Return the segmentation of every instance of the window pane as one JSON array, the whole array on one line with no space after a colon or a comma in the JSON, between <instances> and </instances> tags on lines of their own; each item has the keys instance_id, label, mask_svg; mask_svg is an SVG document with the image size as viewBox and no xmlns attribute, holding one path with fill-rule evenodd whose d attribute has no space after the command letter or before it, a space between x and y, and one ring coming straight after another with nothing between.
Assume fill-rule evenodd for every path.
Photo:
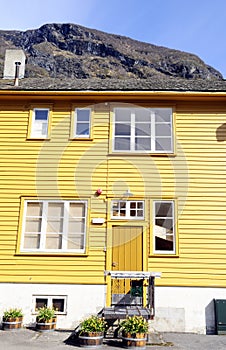
<instances>
[{"instance_id":1,"label":"window pane","mask_svg":"<svg viewBox=\"0 0 226 350\"><path fill-rule=\"evenodd\" d=\"M32 135L38 137L46 137L48 133L48 124L44 121L45 122L41 121L35 121L33 125L32 131Z\"/></svg>"},{"instance_id":2,"label":"window pane","mask_svg":"<svg viewBox=\"0 0 226 350\"><path fill-rule=\"evenodd\" d=\"M115 145L114 149L117 150L130 150L130 138L117 137L116 139L115 137Z\"/></svg>"},{"instance_id":3,"label":"window pane","mask_svg":"<svg viewBox=\"0 0 226 350\"><path fill-rule=\"evenodd\" d=\"M174 251L174 242L170 240L164 239L159 237L155 237L155 247L156 251Z\"/></svg>"},{"instance_id":4,"label":"window pane","mask_svg":"<svg viewBox=\"0 0 226 350\"><path fill-rule=\"evenodd\" d=\"M131 132L131 129L130 124L123 124L117 123L115 126L115 133L116 137L118 134L118 136L123 135L128 136L126 135L130 136Z\"/></svg>"},{"instance_id":5,"label":"window pane","mask_svg":"<svg viewBox=\"0 0 226 350\"><path fill-rule=\"evenodd\" d=\"M39 233L38 235L30 235L26 234L24 238L24 248L27 249L38 249L40 246L40 237Z\"/></svg>"},{"instance_id":6,"label":"window pane","mask_svg":"<svg viewBox=\"0 0 226 350\"><path fill-rule=\"evenodd\" d=\"M62 235L58 235L52 234L51 235L47 235L46 237L46 241L45 248L48 249L61 249L62 247Z\"/></svg>"},{"instance_id":7,"label":"window pane","mask_svg":"<svg viewBox=\"0 0 226 350\"><path fill-rule=\"evenodd\" d=\"M81 122L82 120L82 122L86 121L89 122L90 116L90 110L86 109L77 109L77 122Z\"/></svg>"},{"instance_id":8,"label":"window pane","mask_svg":"<svg viewBox=\"0 0 226 350\"><path fill-rule=\"evenodd\" d=\"M47 137L48 131L48 118L49 110L47 109L34 109L33 112L34 114L32 126L32 131L31 136L36 137Z\"/></svg>"},{"instance_id":9,"label":"window pane","mask_svg":"<svg viewBox=\"0 0 226 350\"><path fill-rule=\"evenodd\" d=\"M25 232L29 232L32 233L32 232L36 233L41 232L41 218L39 219L33 218L35 219L27 219L26 221Z\"/></svg>"},{"instance_id":10,"label":"window pane","mask_svg":"<svg viewBox=\"0 0 226 350\"><path fill-rule=\"evenodd\" d=\"M141 108L136 108L135 111L135 121L138 122L150 122L151 120L151 114L149 109Z\"/></svg>"},{"instance_id":11,"label":"window pane","mask_svg":"<svg viewBox=\"0 0 226 350\"><path fill-rule=\"evenodd\" d=\"M48 306L48 299L46 298L36 298L36 302L35 307L36 310L43 307Z\"/></svg>"},{"instance_id":12,"label":"window pane","mask_svg":"<svg viewBox=\"0 0 226 350\"><path fill-rule=\"evenodd\" d=\"M64 312L65 310L65 300L63 299L57 298L53 298L52 301L52 305L53 309L59 312Z\"/></svg>"},{"instance_id":13,"label":"window pane","mask_svg":"<svg viewBox=\"0 0 226 350\"><path fill-rule=\"evenodd\" d=\"M77 135L89 135L89 124L87 123L77 123L76 134Z\"/></svg>"},{"instance_id":14,"label":"window pane","mask_svg":"<svg viewBox=\"0 0 226 350\"><path fill-rule=\"evenodd\" d=\"M82 203L70 203L69 212L70 217L85 217L85 205Z\"/></svg>"},{"instance_id":15,"label":"window pane","mask_svg":"<svg viewBox=\"0 0 226 350\"><path fill-rule=\"evenodd\" d=\"M138 201L137 206L139 209L143 209L143 202L139 202Z\"/></svg>"},{"instance_id":16,"label":"window pane","mask_svg":"<svg viewBox=\"0 0 226 350\"><path fill-rule=\"evenodd\" d=\"M69 249L84 249L84 236L82 235L70 235L68 236L67 247Z\"/></svg>"},{"instance_id":17,"label":"window pane","mask_svg":"<svg viewBox=\"0 0 226 350\"><path fill-rule=\"evenodd\" d=\"M28 202L27 205L27 216L41 216L42 214L42 203L38 203Z\"/></svg>"},{"instance_id":18,"label":"window pane","mask_svg":"<svg viewBox=\"0 0 226 350\"><path fill-rule=\"evenodd\" d=\"M136 123L135 134L137 136L150 136L151 134L151 124L147 123Z\"/></svg>"},{"instance_id":19,"label":"window pane","mask_svg":"<svg viewBox=\"0 0 226 350\"><path fill-rule=\"evenodd\" d=\"M156 219L155 224L158 226L162 227L166 229L166 233L173 232L173 220L171 219Z\"/></svg>"},{"instance_id":20,"label":"window pane","mask_svg":"<svg viewBox=\"0 0 226 350\"><path fill-rule=\"evenodd\" d=\"M62 233L63 231L63 222L64 208L64 204L62 203L49 203L48 205L48 209L47 228L47 232L51 232Z\"/></svg>"},{"instance_id":21,"label":"window pane","mask_svg":"<svg viewBox=\"0 0 226 350\"><path fill-rule=\"evenodd\" d=\"M169 108L157 108L159 109L154 109L155 115L155 120L157 123L160 122L171 122L172 118L172 110Z\"/></svg>"},{"instance_id":22,"label":"window pane","mask_svg":"<svg viewBox=\"0 0 226 350\"><path fill-rule=\"evenodd\" d=\"M85 219L78 219L76 220L70 220L68 230L69 233L81 233L85 232Z\"/></svg>"},{"instance_id":23,"label":"window pane","mask_svg":"<svg viewBox=\"0 0 226 350\"><path fill-rule=\"evenodd\" d=\"M155 206L156 217L172 217L173 213L172 208L172 203L168 202L157 202L156 201Z\"/></svg>"},{"instance_id":24,"label":"window pane","mask_svg":"<svg viewBox=\"0 0 226 350\"><path fill-rule=\"evenodd\" d=\"M63 219L57 220L52 220L48 219L47 226L47 232L51 232L62 233L63 231Z\"/></svg>"},{"instance_id":25,"label":"window pane","mask_svg":"<svg viewBox=\"0 0 226 350\"><path fill-rule=\"evenodd\" d=\"M112 205L113 216L118 216L119 214L119 210L120 206L119 208L119 202L113 202Z\"/></svg>"},{"instance_id":26,"label":"window pane","mask_svg":"<svg viewBox=\"0 0 226 350\"><path fill-rule=\"evenodd\" d=\"M171 138L156 138L156 150L168 152L166 151L172 151L172 149Z\"/></svg>"},{"instance_id":27,"label":"window pane","mask_svg":"<svg viewBox=\"0 0 226 350\"><path fill-rule=\"evenodd\" d=\"M64 213L64 204L62 203L49 203L48 206L48 217L63 217Z\"/></svg>"},{"instance_id":28,"label":"window pane","mask_svg":"<svg viewBox=\"0 0 226 350\"><path fill-rule=\"evenodd\" d=\"M146 138L136 137L135 140L135 150L142 150L140 151L150 150L151 148L151 138Z\"/></svg>"},{"instance_id":29,"label":"window pane","mask_svg":"<svg viewBox=\"0 0 226 350\"><path fill-rule=\"evenodd\" d=\"M171 125L169 124L156 124L156 128L155 130L156 136L171 136Z\"/></svg>"},{"instance_id":30,"label":"window pane","mask_svg":"<svg viewBox=\"0 0 226 350\"><path fill-rule=\"evenodd\" d=\"M126 207L126 202L122 201L124 202L120 201L122 202L119 202L120 209L125 209Z\"/></svg>"},{"instance_id":31,"label":"window pane","mask_svg":"<svg viewBox=\"0 0 226 350\"><path fill-rule=\"evenodd\" d=\"M49 110L43 110L35 109L35 120L38 121L46 121L48 120L48 116Z\"/></svg>"},{"instance_id":32,"label":"window pane","mask_svg":"<svg viewBox=\"0 0 226 350\"><path fill-rule=\"evenodd\" d=\"M115 121L123 121L130 122L131 120L131 110L129 109L124 108L118 109L119 108L115 109Z\"/></svg>"}]
</instances>

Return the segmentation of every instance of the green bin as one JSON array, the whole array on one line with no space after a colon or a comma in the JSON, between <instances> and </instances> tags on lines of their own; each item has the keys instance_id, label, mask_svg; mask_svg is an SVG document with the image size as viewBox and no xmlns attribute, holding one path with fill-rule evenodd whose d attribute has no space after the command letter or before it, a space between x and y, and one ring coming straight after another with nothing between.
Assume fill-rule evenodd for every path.
<instances>
[{"instance_id":1,"label":"green bin","mask_svg":"<svg viewBox=\"0 0 226 350\"><path fill-rule=\"evenodd\" d=\"M217 334L226 334L226 299L215 299L215 310L216 328Z\"/></svg>"}]
</instances>

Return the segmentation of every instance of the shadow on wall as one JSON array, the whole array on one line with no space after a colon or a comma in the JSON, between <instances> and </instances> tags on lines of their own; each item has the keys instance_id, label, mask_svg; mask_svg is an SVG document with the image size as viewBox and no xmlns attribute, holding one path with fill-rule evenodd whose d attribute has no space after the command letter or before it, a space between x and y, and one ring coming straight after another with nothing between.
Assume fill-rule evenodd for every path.
<instances>
[{"instance_id":1,"label":"shadow on wall","mask_svg":"<svg viewBox=\"0 0 226 350\"><path fill-rule=\"evenodd\" d=\"M215 313L215 304L213 299L206 307L205 309L206 327L206 334L216 334L216 330Z\"/></svg>"},{"instance_id":2,"label":"shadow on wall","mask_svg":"<svg viewBox=\"0 0 226 350\"><path fill-rule=\"evenodd\" d=\"M222 142L226 141L226 123L223 124L216 129L216 138L218 142Z\"/></svg>"}]
</instances>

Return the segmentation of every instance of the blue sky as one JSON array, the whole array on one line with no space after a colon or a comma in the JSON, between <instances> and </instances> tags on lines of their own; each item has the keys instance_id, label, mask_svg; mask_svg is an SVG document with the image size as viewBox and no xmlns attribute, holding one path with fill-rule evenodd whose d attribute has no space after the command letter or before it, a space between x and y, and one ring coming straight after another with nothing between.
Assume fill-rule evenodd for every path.
<instances>
[{"instance_id":1,"label":"blue sky","mask_svg":"<svg viewBox=\"0 0 226 350\"><path fill-rule=\"evenodd\" d=\"M193 53L197 55L208 64L220 71L226 79L226 0L61 0L0 0L1 9L0 14L0 29L5 30L24 30L37 28L46 23L74 23L112 33L128 36L135 39L158 45Z\"/></svg>"}]
</instances>

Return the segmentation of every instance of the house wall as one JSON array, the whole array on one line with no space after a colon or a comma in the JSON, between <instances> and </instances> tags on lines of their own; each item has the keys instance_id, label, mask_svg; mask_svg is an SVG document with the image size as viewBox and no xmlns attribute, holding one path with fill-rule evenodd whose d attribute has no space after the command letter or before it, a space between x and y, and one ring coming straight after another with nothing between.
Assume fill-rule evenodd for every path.
<instances>
[{"instance_id":1,"label":"house wall","mask_svg":"<svg viewBox=\"0 0 226 350\"><path fill-rule=\"evenodd\" d=\"M0 116L0 259L1 268L0 281L4 292L6 283L16 283L32 285L30 291L38 284L48 286L51 291L53 285L71 285L84 286L92 296L90 285L101 288L101 294L105 293L104 269L111 269L111 244L109 234L112 224L129 224L122 222L109 220L109 203L111 198L119 198L129 187L135 198L146 199L146 209L144 247L144 269L161 272L163 276L155 281L159 291L170 287L172 297L177 287L191 288L212 287L211 299L220 294L219 287L223 291L226 286L225 273L225 215L226 193L224 176L226 163L225 152L225 119L226 109L224 101L173 101L169 99L158 101L150 99L148 106L173 106L175 111L175 154L170 156L130 155L115 155L110 152L111 124L109 127L111 105L107 103L88 102L84 104L94 106L92 130L92 140L74 140L70 139L71 107L82 101L73 99L67 102L55 98L45 102L53 105L51 140L27 140L30 100L23 100L12 103L1 101ZM86 254L77 255L69 254L21 254L18 248L20 223L21 197L48 198L80 198L89 200L87 248ZM151 217L151 204L153 199L163 198L175 199L177 204L177 242L178 250L176 255L156 256L153 252ZM164 293L160 292L155 295L159 302L157 312L162 311L169 302ZM104 218L106 222L101 225L92 224L91 219L97 217ZM192 324L186 321L184 331L193 331ZM204 328L203 324L197 316L197 331ZM94 195L98 188L102 188L103 192L101 196ZM196 297L202 295L197 292L193 299L194 305L198 304ZM84 309L84 313L93 312L93 307ZM183 314L189 312L187 307L181 306ZM95 305L103 305L101 297ZM186 301L182 298L179 307ZM33 100L32 104L42 102Z\"/></svg>"},{"instance_id":2,"label":"house wall","mask_svg":"<svg viewBox=\"0 0 226 350\"><path fill-rule=\"evenodd\" d=\"M150 320L150 329L160 332L184 332L206 334L216 334L215 307L215 299L225 299L225 288L219 288L215 287L211 288L205 287L156 287L155 293L156 307L154 320Z\"/></svg>"},{"instance_id":3,"label":"house wall","mask_svg":"<svg viewBox=\"0 0 226 350\"><path fill-rule=\"evenodd\" d=\"M29 105L24 103L13 105L10 109L8 105L1 105L0 120L1 133L0 137L1 155L0 204L1 242L0 246L1 262L1 271L0 282L59 283L65 283L104 284L105 254L105 240L106 232L105 223L101 226L91 225L90 220L96 217L106 217L106 204L104 199L95 197L95 190L101 186L106 192L106 180L102 175L106 170L106 162L100 162L106 156L106 147L98 147L98 141L77 141L70 140L71 104L64 105L55 103L52 121L52 134L50 140L35 140L27 139L28 127ZM84 198L89 200L88 217L88 223L87 254L76 255L54 254L21 254L18 244L18 234L21 224L20 216L21 204L21 197L36 198L69 198L75 199ZM95 120L94 134L103 134L103 124L98 122L101 116L97 114ZM89 151L92 144L96 150ZM105 131L105 138L109 135Z\"/></svg>"},{"instance_id":4,"label":"house wall","mask_svg":"<svg viewBox=\"0 0 226 350\"><path fill-rule=\"evenodd\" d=\"M176 134L179 152L173 161L175 172L175 179L174 186L170 183L178 200L178 237L179 251L177 257L159 257L149 256L149 269L162 271L162 278L157 281L157 285L180 286L201 286L226 287L225 274L225 261L224 257L226 248L225 233L225 193L225 153L226 149L225 138L225 107L219 104L198 103L188 104L177 104ZM180 159L180 149L184 156Z\"/></svg>"},{"instance_id":5,"label":"house wall","mask_svg":"<svg viewBox=\"0 0 226 350\"><path fill-rule=\"evenodd\" d=\"M57 315L57 329L75 329L83 319L91 314L97 314L103 308L105 301L105 292L106 294L105 286L101 285L87 284L60 284L38 283L40 284L32 283L15 283L1 283L0 286L1 299L0 314L0 323L2 320L2 316L4 311L12 307L21 308L24 314L23 322L24 326L34 327L36 322L36 316L34 296L38 295L43 296L50 295L66 296L66 313L62 315Z\"/></svg>"}]
</instances>

